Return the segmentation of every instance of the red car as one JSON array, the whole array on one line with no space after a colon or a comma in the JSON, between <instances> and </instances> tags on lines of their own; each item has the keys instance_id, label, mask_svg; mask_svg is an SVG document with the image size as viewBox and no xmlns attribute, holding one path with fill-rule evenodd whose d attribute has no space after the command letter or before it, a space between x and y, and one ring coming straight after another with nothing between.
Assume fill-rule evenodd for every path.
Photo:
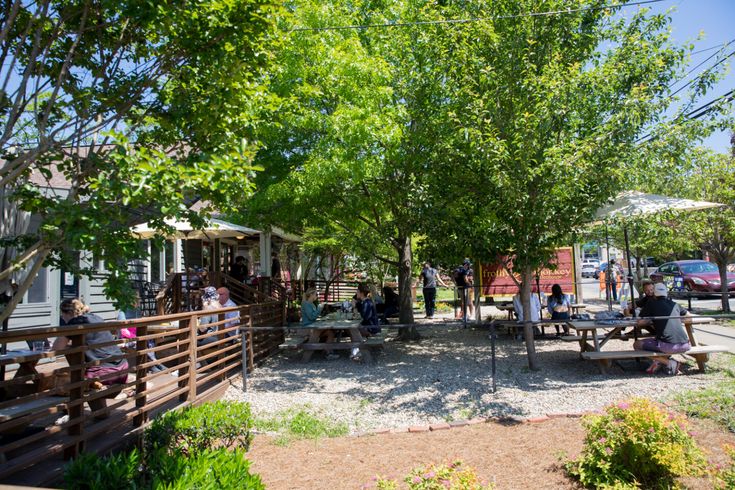
<instances>
[{"instance_id":1,"label":"red car","mask_svg":"<svg viewBox=\"0 0 735 490\"><path fill-rule=\"evenodd\" d=\"M675 277L683 277L684 287L687 291L691 291L709 293L721 291L721 286L719 270L716 264L702 260L683 260L662 264L655 273L650 273L650 278L655 282L664 282L671 288L673 285ZM735 273L727 272L728 288L729 291L735 291Z\"/></svg>"}]
</instances>

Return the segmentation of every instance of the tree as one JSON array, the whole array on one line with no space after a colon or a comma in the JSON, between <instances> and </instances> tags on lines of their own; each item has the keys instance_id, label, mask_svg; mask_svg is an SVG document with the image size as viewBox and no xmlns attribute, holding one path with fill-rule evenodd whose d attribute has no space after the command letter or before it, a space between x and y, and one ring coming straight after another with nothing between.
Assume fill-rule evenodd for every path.
<instances>
[{"instance_id":1,"label":"tree","mask_svg":"<svg viewBox=\"0 0 735 490\"><path fill-rule=\"evenodd\" d=\"M702 150L694 155L691 168L686 173L686 185L680 190L689 198L721 203L725 207L712 210L705 210L689 215L680 228L692 243L699 244L718 267L720 275L721 304L723 312L730 312L728 291L727 266L735 260L735 158L731 155L714 153L710 151Z\"/></svg>"},{"instance_id":2,"label":"tree","mask_svg":"<svg viewBox=\"0 0 735 490\"><path fill-rule=\"evenodd\" d=\"M90 0L15 2L7 2L1 18L0 146L1 150L0 181L6 204L13 207L16 214L33 213L40 218L40 226L2 234L3 244L14 257L0 272L4 293L13 295L0 318L8 318L43 264L89 274L76 263L74 251L86 249L105 261L109 274L105 293L129 303L132 298L128 283L128 262L145 254L128 229L132 224L149 220L163 229L167 217L186 218L201 225L201 217L186 205L203 198L226 212L252 192L252 156L258 145L251 138L256 120L253 105L268 106L267 92L259 82L263 70L268 66L274 40L277 2L255 0L179 2L173 4L134 1L102 2ZM13 274L23 269L29 274L18 284L10 284ZM65 180L64 190L44 191L59 179Z\"/></svg>"},{"instance_id":3,"label":"tree","mask_svg":"<svg viewBox=\"0 0 735 490\"><path fill-rule=\"evenodd\" d=\"M304 1L295 3L293 22L284 50L279 57L282 63L269 84L284 100L278 117L258 135L265 143L256 160L268 168L258 179L259 192L248 211L260 220L271 220L288 227L318 227L338 239L345 250L367 259L372 257L398 269L400 305L399 322L412 325L412 238L431 206L431 197L425 194L423 180L434 154L441 151L444 143L437 133L446 117L442 100L446 95L442 72L449 54L441 26L384 30L318 30L329 24L351 25L382 22L441 19L441 9L431 3L417 8L412 2L336 2L328 4ZM419 335L413 326L400 331L401 338L413 339Z\"/></svg>"},{"instance_id":4,"label":"tree","mask_svg":"<svg viewBox=\"0 0 735 490\"><path fill-rule=\"evenodd\" d=\"M660 117L674 100L668 87L683 72L687 49L672 45L667 31L669 19L664 15L650 16L644 8L627 18L613 15L620 9L604 7L602 1L577 1L573 10L566 1L544 2L544 11L567 11L557 15L524 15L538 8L535 1L507 1L473 3L472 17L487 19L447 32L454 36L454 58L463 61L449 66L444 79L455 89L450 98L456 117L452 153L443 155L444 165L453 167L458 176L449 183L448 200L440 202L443 225L425 233L454 238L477 259L496 262L500 256L510 257L523 282L522 295L525 318L529 318L531 286L534 271L547 264L556 246L569 243L573 232L592 220L593 212L622 187L626 174L635 170L629 167L639 149L637 142L643 131L658 123ZM537 368L531 326L524 326L530 368ZM433 196L446 189L448 182L441 180L442 171L434 171ZM435 253L448 257L454 243L435 241Z\"/></svg>"}]
</instances>

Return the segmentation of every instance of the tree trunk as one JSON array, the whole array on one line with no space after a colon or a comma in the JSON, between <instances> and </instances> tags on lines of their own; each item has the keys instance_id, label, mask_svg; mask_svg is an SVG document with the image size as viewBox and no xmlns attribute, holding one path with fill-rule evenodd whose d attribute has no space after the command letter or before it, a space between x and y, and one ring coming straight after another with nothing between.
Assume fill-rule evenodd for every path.
<instances>
[{"instance_id":1,"label":"tree trunk","mask_svg":"<svg viewBox=\"0 0 735 490\"><path fill-rule=\"evenodd\" d=\"M718 260L717 263L719 271L721 284L721 304L723 313L730 313L729 300L729 286L727 276L727 260L723 261Z\"/></svg>"},{"instance_id":2,"label":"tree trunk","mask_svg":"<svg viewBox=\"0 0 735 490\"><path fill-rule=\"evenodd\" d=\"M421 336L414 325L413 310L413 299L411 286L412 282L411 270L412 260L411 240L410 236L399 238L399 245L398 249L399 261L398 273L399 281L399 323L412 326L399 329L398 338L401 340L418 340Z\"/></svg>"},{"instance_id":3,"label":"tree trunk","mask_svg":"<svg viewBox=\"0 0 735 490\"><path fill-rule=\"evenodd\" d=\"M531 322L531 301L532 287L534 275L531 267L525 267L522 272L522 283L521 296L523 311L524 325L523 329L527 352L529 369L535 371L539 369L537 363L535 348L533 326Z\"/></svg>"}]
</instances>

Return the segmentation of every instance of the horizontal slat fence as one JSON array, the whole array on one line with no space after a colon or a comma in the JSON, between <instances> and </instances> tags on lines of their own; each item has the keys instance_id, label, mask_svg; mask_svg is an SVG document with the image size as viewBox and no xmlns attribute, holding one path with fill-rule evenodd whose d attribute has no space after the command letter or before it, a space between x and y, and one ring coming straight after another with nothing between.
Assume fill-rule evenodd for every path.
<instances>
[{"instance_id":1,"label":"horizontal slat fence","mask_svg":"<svg viewBox=\"0 0 735 490\"><path fill-rule=\"evenodd\" d=\"M28 329L0 333L0 343L7 344L65 336L71 340L70 346L63 350L4 357L0 361L6 372L0 383L0 483L28 482L15 476L30 474L28 468L42 463L47 482L59 477L63 462L88 447L105 446L99 442L113 432L122 436L139 434L151 416L161 411L201 402L224 388L227 378L242 371L244 358L249 370L273 353L284 340L284 304L273 302L207 311L199 311L127 321ZM128 382L95 389L92 381L84 377L85 369L100 363L85 361L85 333L106 330L118 330L123 327L136 327L135 347L123 349L128 365ZM216 314L220 320L207 326L218 326L216 332L201 334L197 330L201 317ZM239 311L237 323L227 328L224 313ZM149 368L157 364L164 365L165 371L150 373ZM203 346L197 344L207 337L216 337L215 341ZM122 346L130 339L123 339L94 347L115 344ZM37 361L36 373L27 367ZM156 361L148 358L148 352L155 353ZM100 406L99 400L106 400L106 406ZM273 330L254 329L271 326ZM116 398L122 392L129 396ZM66 413L68 420L60 419Z\"/></svg>"}]
</instances>

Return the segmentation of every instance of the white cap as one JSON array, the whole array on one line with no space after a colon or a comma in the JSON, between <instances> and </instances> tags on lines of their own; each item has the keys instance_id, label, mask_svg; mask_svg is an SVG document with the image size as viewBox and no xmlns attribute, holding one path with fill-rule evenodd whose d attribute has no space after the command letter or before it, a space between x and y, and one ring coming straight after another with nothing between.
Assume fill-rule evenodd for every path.
<instances>
[{"instance_id":1,"label":"white cap","mask_svg":"<svg viewBox=\"0 0 735 490\"><path fill-rule=\"evenodd\" d=\"M664 297L668 296L668 288L665 284L661 283L656 283L654 286L654 296L659 297Z\"/></svg>"}]
</instances>

